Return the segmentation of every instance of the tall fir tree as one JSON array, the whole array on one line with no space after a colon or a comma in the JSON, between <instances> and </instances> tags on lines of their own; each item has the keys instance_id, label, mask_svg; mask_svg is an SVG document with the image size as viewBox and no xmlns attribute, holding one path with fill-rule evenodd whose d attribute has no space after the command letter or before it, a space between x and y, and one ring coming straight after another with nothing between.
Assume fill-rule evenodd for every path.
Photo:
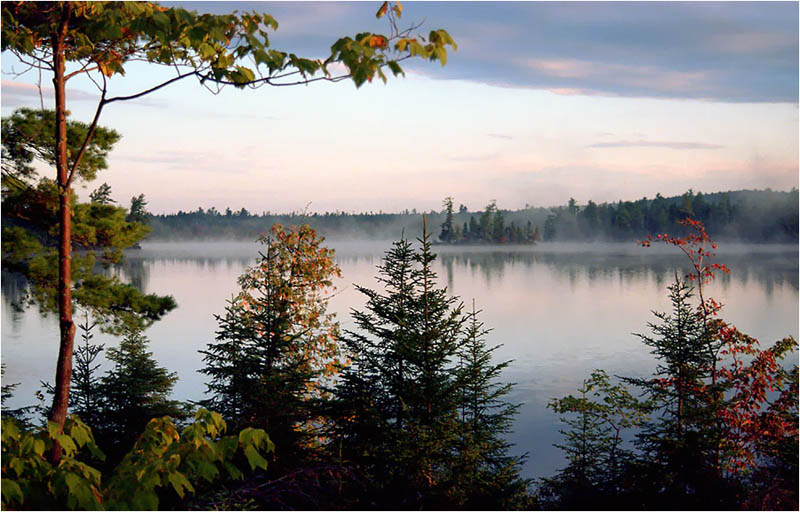
<instances>
[{"instance_id":1,"label":"tall fir tree","mask_svg":"<svg viewBox=\"0 0 800 512\"><path fill-rule=\"evenodd\" d=\"M377 487L364 505L375 506L449 508L470 503L483 504L488 490L497 481L521 483L515 479L519 463L506 455L507 446L500 438L515 408L496 401L508 391L506 386L496 387L492 380L505 365L491 366L480 348L481 327L475 323L472 341L475 359L472 365L459 365L459 355L470 346L465 338L463 304L436 283L430 238L426 230L416 251L405 238L394 243L378 269L382 292L358 286L367 299L365 309L352 314L357 329L344 332L343 339L353 357L353 364L343 372L341 385L335 389L337 414L333 437L344 459L360 468ZM477 372L484 379L479 389L466 387L465 371ZM477 475L464 475L462 470L479 470ZM499 475L506 470L508 478Z\"/></svg>"},{"instance_id":2,"label":"tall fir tree","mask_svg":"<svg viewBox=\"0 0 800 512\"><path fill-rule=\"evenodd\" d=\"M639 446L662 475L663 483L674 496L696 493L692 483L708 479L715 473L714 453L720 439L712 406L711 390L705 383L711 378L716 362L715 354L708 350L708 335L702 314L697 311L691 301L693 290L687 282L676 275L674 283L668 287L672 309L671 314L654 312L660 322L648 324L653 335L637 334L644 344L652 348L653 355L659 362L652 378L628 380L640 387L647 396L655 402L660 414L645 425L638 439Z\"/></svg>"},{"instance_id":3,"label":"tall fir tree","mask_svg":"<svg viewBox=\"0 0 800 512\"><path fill-rule=\"evenodd\" d=\"M286 229L276 224L270 234L261 238L266 248L257 263L240 277L241 292L229 302L224 315L217 316L219 326L215 342L202 352L206 366L200 371L209 376L207 406L222 413L234 428L257 427L266 429L277 446L276 457L285 464L295 464L317 442L319 400L325 397L324 385L333 378L341 361L337 337L338 326L327 312L327 299L333 286L332 278L341 273L333 258L333 251L322 245L323 240L307 225Z\"/></svg>"},{"instance_id":4,"label":"tall fir tree","mask_svg":"<svg viewBox=\"0 0 800 512\"><path fill-rule=\"evenodd\" d=\"M459 445L459 460L453 471L456 482L457 495L453 501L461 507L472 509L510 509L529 508L532 503L528 490L528 481L520 477L521 466L527 456L515 456L508 454L512 444L503 438L510 433L514 417L520 408L520 404L511 404L506 399L514 384L500 382L501 373L512 361L493 363L493 354L501 345L487 347L485 337L490 332L478 318L479 313L473 300L472 311L467 314L462 346L459 351L459 403L461 426Z\"/></svg>"}]
</instances>

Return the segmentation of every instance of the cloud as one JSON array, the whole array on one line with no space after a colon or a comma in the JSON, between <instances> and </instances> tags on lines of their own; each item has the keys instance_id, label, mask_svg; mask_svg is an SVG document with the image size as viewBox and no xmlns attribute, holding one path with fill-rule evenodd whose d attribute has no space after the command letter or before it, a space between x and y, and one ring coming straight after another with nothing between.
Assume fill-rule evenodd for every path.
<instances>
[{"instance_id":1,"label":"cloud","mask_svg":"<svg viewBox=\"0 0 800 512\"><path fill-rule=\"evenodd\" d=\"M798 25L796 5L773 3L690 3L534 2L495 3L490 6L477 2L458 5L457 16L448 20L447 12L454 13L449 3L414 4L408 12L421 12L433 19L438 17L460 46L445 67L433 76L439 79L464 79L496 86L543 89L557 94L696 99L732 102L798 102ZM422 63L409 63L410 67L422 67Z\"/></svg>"},{"instance_id":2,"label":"cloud","mask_svg":"<svg viewBox=\"0 0 800 512\"><path fill-rule=\"evenodd\" d=\"M598 91L578 88L552 88L546 89L550 92L554 94L567 96L580 95L597 95L600 93Z\"/></svg>"},{"instance_id":3,"label":"cloud","mask_svg":"<svg viewBox=\"0 0 800 512\"><path fill-rule=\"evenodd\" d=\"M40 100L40 93L46 99L51 101L54 97L54 89L51 87L42 87L40 92L39 87L33 84L8 80L2 80L0 83L2 90L3 102L4 106L19 106L32 103L31 102ZM70 88L66 90L68 100L79 101L97 100L99 96L77 89Z\"/></svg>"},{"instance_id":4,"label":"cloud","mask_svg":"<svg viewBox=\"0 0 800 512\"><path fill-rule=\"evenodd\" d=\"M584 79L593 83L595 90L600 89L608 90L617 87L631 87L668 93L696 93L710 90L709 73L704 71L688 72L648 65L635 65L574 59L526 59L520 64L537 73L550 78ZM586 93L585 89L577 88L550 88L551 91L560 94L575 94Z\"/></svg>"},{"instance_id":5,"label":"cloud","mask_svg":"<svg viewBox=\"0 0 800 512\"><path fill-rule=\"evenodd\" d=\"M514 137L509 135L503 134L493 133L489 133L488 136L491 137L506 140L513 140Z\"/></svg>"},{"instance_id":6,"label":"cloud","mask_svg":"<svg viewBox=\"0 0 800 512\"><path fill-rule=\"evenodd\" d=\"M781 33L773 33L766 31L748 30L729 33L717 34L710 37L708 42L709 46L719 52L746 55L755 55L778 51L797 43L796 37L793 41L791 34Z\"/></svg>"},{"instance_id":7,"label":"cloud","mask_svg":"<svg viewBox=\"0 0 800 512\"><path fill-rule=\"evenodd\" d=\"M633 141L622 140L618 141L601 142L585 146L591 148L606 148L629 147L651 147L675 149L721 149L725 147L721 145L696 142L660 141L653 141L639 140Z\"/></svg>"}]
</instances>

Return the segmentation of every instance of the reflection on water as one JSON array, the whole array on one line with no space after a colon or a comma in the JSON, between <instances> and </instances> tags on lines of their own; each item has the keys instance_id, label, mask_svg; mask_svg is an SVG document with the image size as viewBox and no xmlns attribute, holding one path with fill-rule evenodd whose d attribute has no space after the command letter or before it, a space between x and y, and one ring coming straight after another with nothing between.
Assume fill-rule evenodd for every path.
<instances>
[{"instance_id":1,"label":"reflection on water","mask_svg":"<svg viewBox=\"0 0 800 512\"><path fill-rule=\"evenodd\" d=\"M551 446L558 441L558 418L544 407L550 399L573 392L594 368L605 368L611 375L644 376L652 371L654 363L646 348L630 333L644 331L653 311L669 308L665 290L677 272L686 273L686 257L663 247L644 249L631 244L543 244L533 247L499 248L435 246L439 256L436 269L443 285L468 304L474 297L486 326L493 329L487 342L504 346L494 353L501 360L513 360L503 378L518 384L510 399L523 404L510 439L520 452L531 452L525 474L533 477L551 474L564 462L559 451ZM259 246L253 243L151 243L127 254L124 265L106 270L150 293L173 294L179 307L146 331L157 361L181 377L175 389L176 398L197 400L204 396L204 377L196 371L204 365L197 351L213 340L217 326L213 315L221 313L226 299L237 291L236 278L256 259ZM723 317L734 321L741 330L766 342L798 333L798 246L741 246L723 247L718 258L732 269L731 275L722 275L708 288L709 294L726 304ZM25 283L18 276L2 273L2 357L7 366L7 382L21 382L11 407L31 404L40 380L53 380L58 331L55 315L43 319L35 309L20 313L10 306L25 291ZM352 284L375 288L376 266L389 243L333 243L343 274L330 305L345 329L353 326L349 319L350 308L361 308L365 301ZM95 341L110 346L119 341L97 333Z\"/></svg>"}]
</instances>

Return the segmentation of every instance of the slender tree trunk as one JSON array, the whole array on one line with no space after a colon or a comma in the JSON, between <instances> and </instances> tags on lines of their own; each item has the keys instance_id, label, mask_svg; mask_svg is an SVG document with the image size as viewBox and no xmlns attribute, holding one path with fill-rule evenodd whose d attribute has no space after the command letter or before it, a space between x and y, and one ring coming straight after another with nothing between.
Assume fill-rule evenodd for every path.
<instances>
[{"instance_id":1,"label":"slender tree trunk","mask_svg":"<svg viewBox=\"0 0 800 512\"><path fill-rule=\"evenodd\" d=\"M59 424L63 428L68 406L73 354L75 329L72 317L71 278L71 200L68 179L66 136L65 60L64 46L71 10L70 3L64 3L62 9L62 19L56 31L52 36L53 55L55 72L53 80L55 92L56 125L55 130L57 178L59 195L60 232L59 237L59 275L57 297L59 313L60 343L55 382L55 395L48 419ZM61 458L61 447L56 441L50 459L56 464Z\"/></svg>"}]
</instances>

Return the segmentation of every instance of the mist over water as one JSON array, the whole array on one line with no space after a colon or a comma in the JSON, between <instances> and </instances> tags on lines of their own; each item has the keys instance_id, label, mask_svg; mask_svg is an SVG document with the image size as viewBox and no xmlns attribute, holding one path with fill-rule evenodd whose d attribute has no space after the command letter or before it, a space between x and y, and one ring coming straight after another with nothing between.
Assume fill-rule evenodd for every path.
<instances>
[{"instance_id":1,"label":"mist over water","mask_svg":"<svg viewBox=\"0 0 800 512\"><path fill-rule=\"evenodd\" d=\"M653 311L669 309L666 287L674 280L675 273L686 274L688 261L677 249L657 246L645 250L634 243L543 243L533 246L434 246L438 256L434 266L440 281L470 309L473 298L486 328L493 329L487 338L488 345L504 345L494 353L498 361L513 359L502 379L517 384L509 399L523 404L510 438L517 453L531 453L524 472L531 477L548 476L562 466L561 452L551 445L560 441L558 417L545 407L549 399L573 393L594 368L604 368L610 375L643 376L650 374L655 364L648 351L632 333L645 333ZM198 351L213 341L217 325L213 315L222 313L226 302L238 290L237 277L258 258L259 243L221 242L147 242L138 250L128 251L124 265L110 270L148 293L173 294L179 307L146 331L155 360L181 377L175 388L175 399L200 400L205 394L204 376L196 372L204 365ZM722 244L718 260L731 268L731 275L720 274L705 293L726 304L721 316L766 345L789 334L798 337L798 245ZM25 281L4 271L2 281L2 361L7 365L5 383L20 383L10 407L32 405L41 380L53 382L58 344L57 316L42 317L36 307L20 312L11 306L25 290ZM348 313L363 306L365 301L353 284L376 288L376 268L391 241L354 242L332 240L327 244L336 249L336 258L343 273L329 307L338 317L343 329L354 328ZM94 342L115 346L119 340L95 332Z\"/></svg>"}]
</instances>

